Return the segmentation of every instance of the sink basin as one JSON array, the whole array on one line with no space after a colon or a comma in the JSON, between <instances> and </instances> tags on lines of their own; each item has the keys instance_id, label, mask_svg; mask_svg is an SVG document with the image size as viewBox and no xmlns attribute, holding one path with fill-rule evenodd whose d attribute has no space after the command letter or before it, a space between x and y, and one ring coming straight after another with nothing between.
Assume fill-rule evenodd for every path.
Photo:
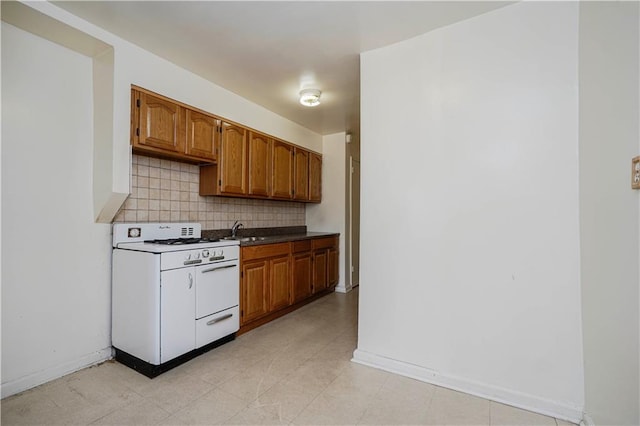
<instances>
[{"instance_id":1,"label":"sink basin","mask_svg":"<svg viewBox=\"0 0 640 426\"><path fill-rule=\"evenodd\" d=\"M236 240L242 242L249 242L262 241L266 240L266 237L246 236L248 237L236 237L226 236L228 237L223 237L223 239L228 240Z\"/></svg>"},{"instance_id":2,"label":"sink basin","mask_svg":"<svg viewBox=\"0 0 640 426\"><path fill-rule=\"evenodd\" d=\"M263 241L267 238L263 237L249 236L251 237L243 237L239 238L239 241L244 242L248 242Z\"/></svg>"}]
</instances>

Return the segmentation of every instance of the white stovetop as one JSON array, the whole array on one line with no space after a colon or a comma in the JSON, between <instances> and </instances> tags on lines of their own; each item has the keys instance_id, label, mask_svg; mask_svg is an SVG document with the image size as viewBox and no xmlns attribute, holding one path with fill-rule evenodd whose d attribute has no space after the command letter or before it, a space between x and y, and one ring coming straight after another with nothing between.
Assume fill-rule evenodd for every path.
<instances>
[{"instance_id":1,"label":"white stovetop","mask_svg":"<svg viewBox=\"0 0 640 426\"><path fill-rule=\"evenodd\" d=\"M175 252L193 250L200 250L210 248L215 248L233 246L239 245L239 241L222 240L217 242L208 242L192 244L173 245L146 243L142 242L120 243L117 246L118 249L132 250L155 253Z\"/></svg>"}]
</instances>

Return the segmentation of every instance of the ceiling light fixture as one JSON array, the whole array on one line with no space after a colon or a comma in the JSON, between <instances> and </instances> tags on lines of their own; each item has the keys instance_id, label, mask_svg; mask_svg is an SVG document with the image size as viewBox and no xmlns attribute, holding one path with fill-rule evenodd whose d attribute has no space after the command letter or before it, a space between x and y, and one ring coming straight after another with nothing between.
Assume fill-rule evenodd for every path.
<instances>
[{"instance_id":1,"label":"ceiling light fixture","mask_svg":"<svg viewBox=\"0 0 640 426\"><path fill-rule=\"evenodd\" d=\"M321 91L317 89L305 89L300 92L300 98L299 100L302 105L310 107L316 106L320 104L320 99Z\"/></svg>"}]
</instances>

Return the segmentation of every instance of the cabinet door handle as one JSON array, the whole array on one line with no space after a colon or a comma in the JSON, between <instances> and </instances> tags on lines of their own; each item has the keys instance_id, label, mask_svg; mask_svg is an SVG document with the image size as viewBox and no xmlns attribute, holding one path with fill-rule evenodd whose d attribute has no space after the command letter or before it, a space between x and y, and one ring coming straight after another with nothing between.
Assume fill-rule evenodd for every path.
<instances>
[{"instance_id":1,"label":"cabinet door handle","mask_svg":"<svg viewBox=\"0 0 640 426\"><path fill-rule=\"evenodd\" d=\"M189 278L189 288L190 290L193 286L193 277L191 273L188 274Z\"/></svg>"},{"instance_id":2,"label":"cabinet door handle","mask_svg":"<svg viewBox=\"0 0 640 426\"><path fill-rule=\"evenodd\" d=\"M218 322L231 318L234 315L230 313L218 318L214 319L211 320L206 323L208 325L213 325Z\"/></svg>"},{"instance_id":3,"label":"cabinet door handle","mask_svg":"<svg viewBox=\"0 0 640 426\"><path fill-rule=\"evenodd\" d=\"M206 273L218 270L230 268L237 267L236 263L232 265L228 265L217 267L206 269L201 271L202 273Z\"/></svg>"}]
</instances>

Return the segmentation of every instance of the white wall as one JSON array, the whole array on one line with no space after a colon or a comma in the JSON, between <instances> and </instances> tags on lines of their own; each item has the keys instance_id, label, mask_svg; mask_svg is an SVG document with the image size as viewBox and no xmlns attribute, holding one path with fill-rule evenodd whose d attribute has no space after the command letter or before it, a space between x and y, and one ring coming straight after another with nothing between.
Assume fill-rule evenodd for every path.
<instances>
[{"instance_id":1,"label":"white wall","mask_svg":"<svg viewBox=\"0 0 640 426\"><path fill-rule=\"evenodd\" d=\"M345 247L346 235L346 206L345 202L346 192L346 163L345 132L323 136L322 147L323 158L322 171L322 202L318 204L308 204L306 208L306 223L309 232L340 232L339 259L339 281L335 291L344 292L349 291L350 287L345 279L346 263L346 251Z\"/></svg>"},{"instance_id":2,"label":"white wall","mask_svg":"<svg viewBox=\"0 0 640 426\"><path fill-rule=\"evenodd\" d=\"M639 334L639 241L640 214L638 206L640 192L630 189L630 159L640 153L639 112L639 15L637 2L587 2L580 4L580 199L582 301L584 338L585 380L585 412L595 424L640 425Z\"/></svg>"},{"instance_id":3,"label":"white wall","mask_svg":"<svg viewBox=\"0 0 640 426\"><path fill-rule=\"evenodd\" d=\"M89 58L2 23L2 247L2 396L17 392L110 356L110 225L93 223L92 187L92 70Z\"/></svg>"},{"instance_id":4,"label":"white wall","mask_svg":"<svg viewBox=\"0 0 640 426\"><path fill-rule=\"evenodd\" d=\"M578 164L578 5L567 3L518 3L361 56L361 133L362 143L361 274L359 338L354 360L577 422L584 406L579 275Z\"/></svg>"}]
</instances>

